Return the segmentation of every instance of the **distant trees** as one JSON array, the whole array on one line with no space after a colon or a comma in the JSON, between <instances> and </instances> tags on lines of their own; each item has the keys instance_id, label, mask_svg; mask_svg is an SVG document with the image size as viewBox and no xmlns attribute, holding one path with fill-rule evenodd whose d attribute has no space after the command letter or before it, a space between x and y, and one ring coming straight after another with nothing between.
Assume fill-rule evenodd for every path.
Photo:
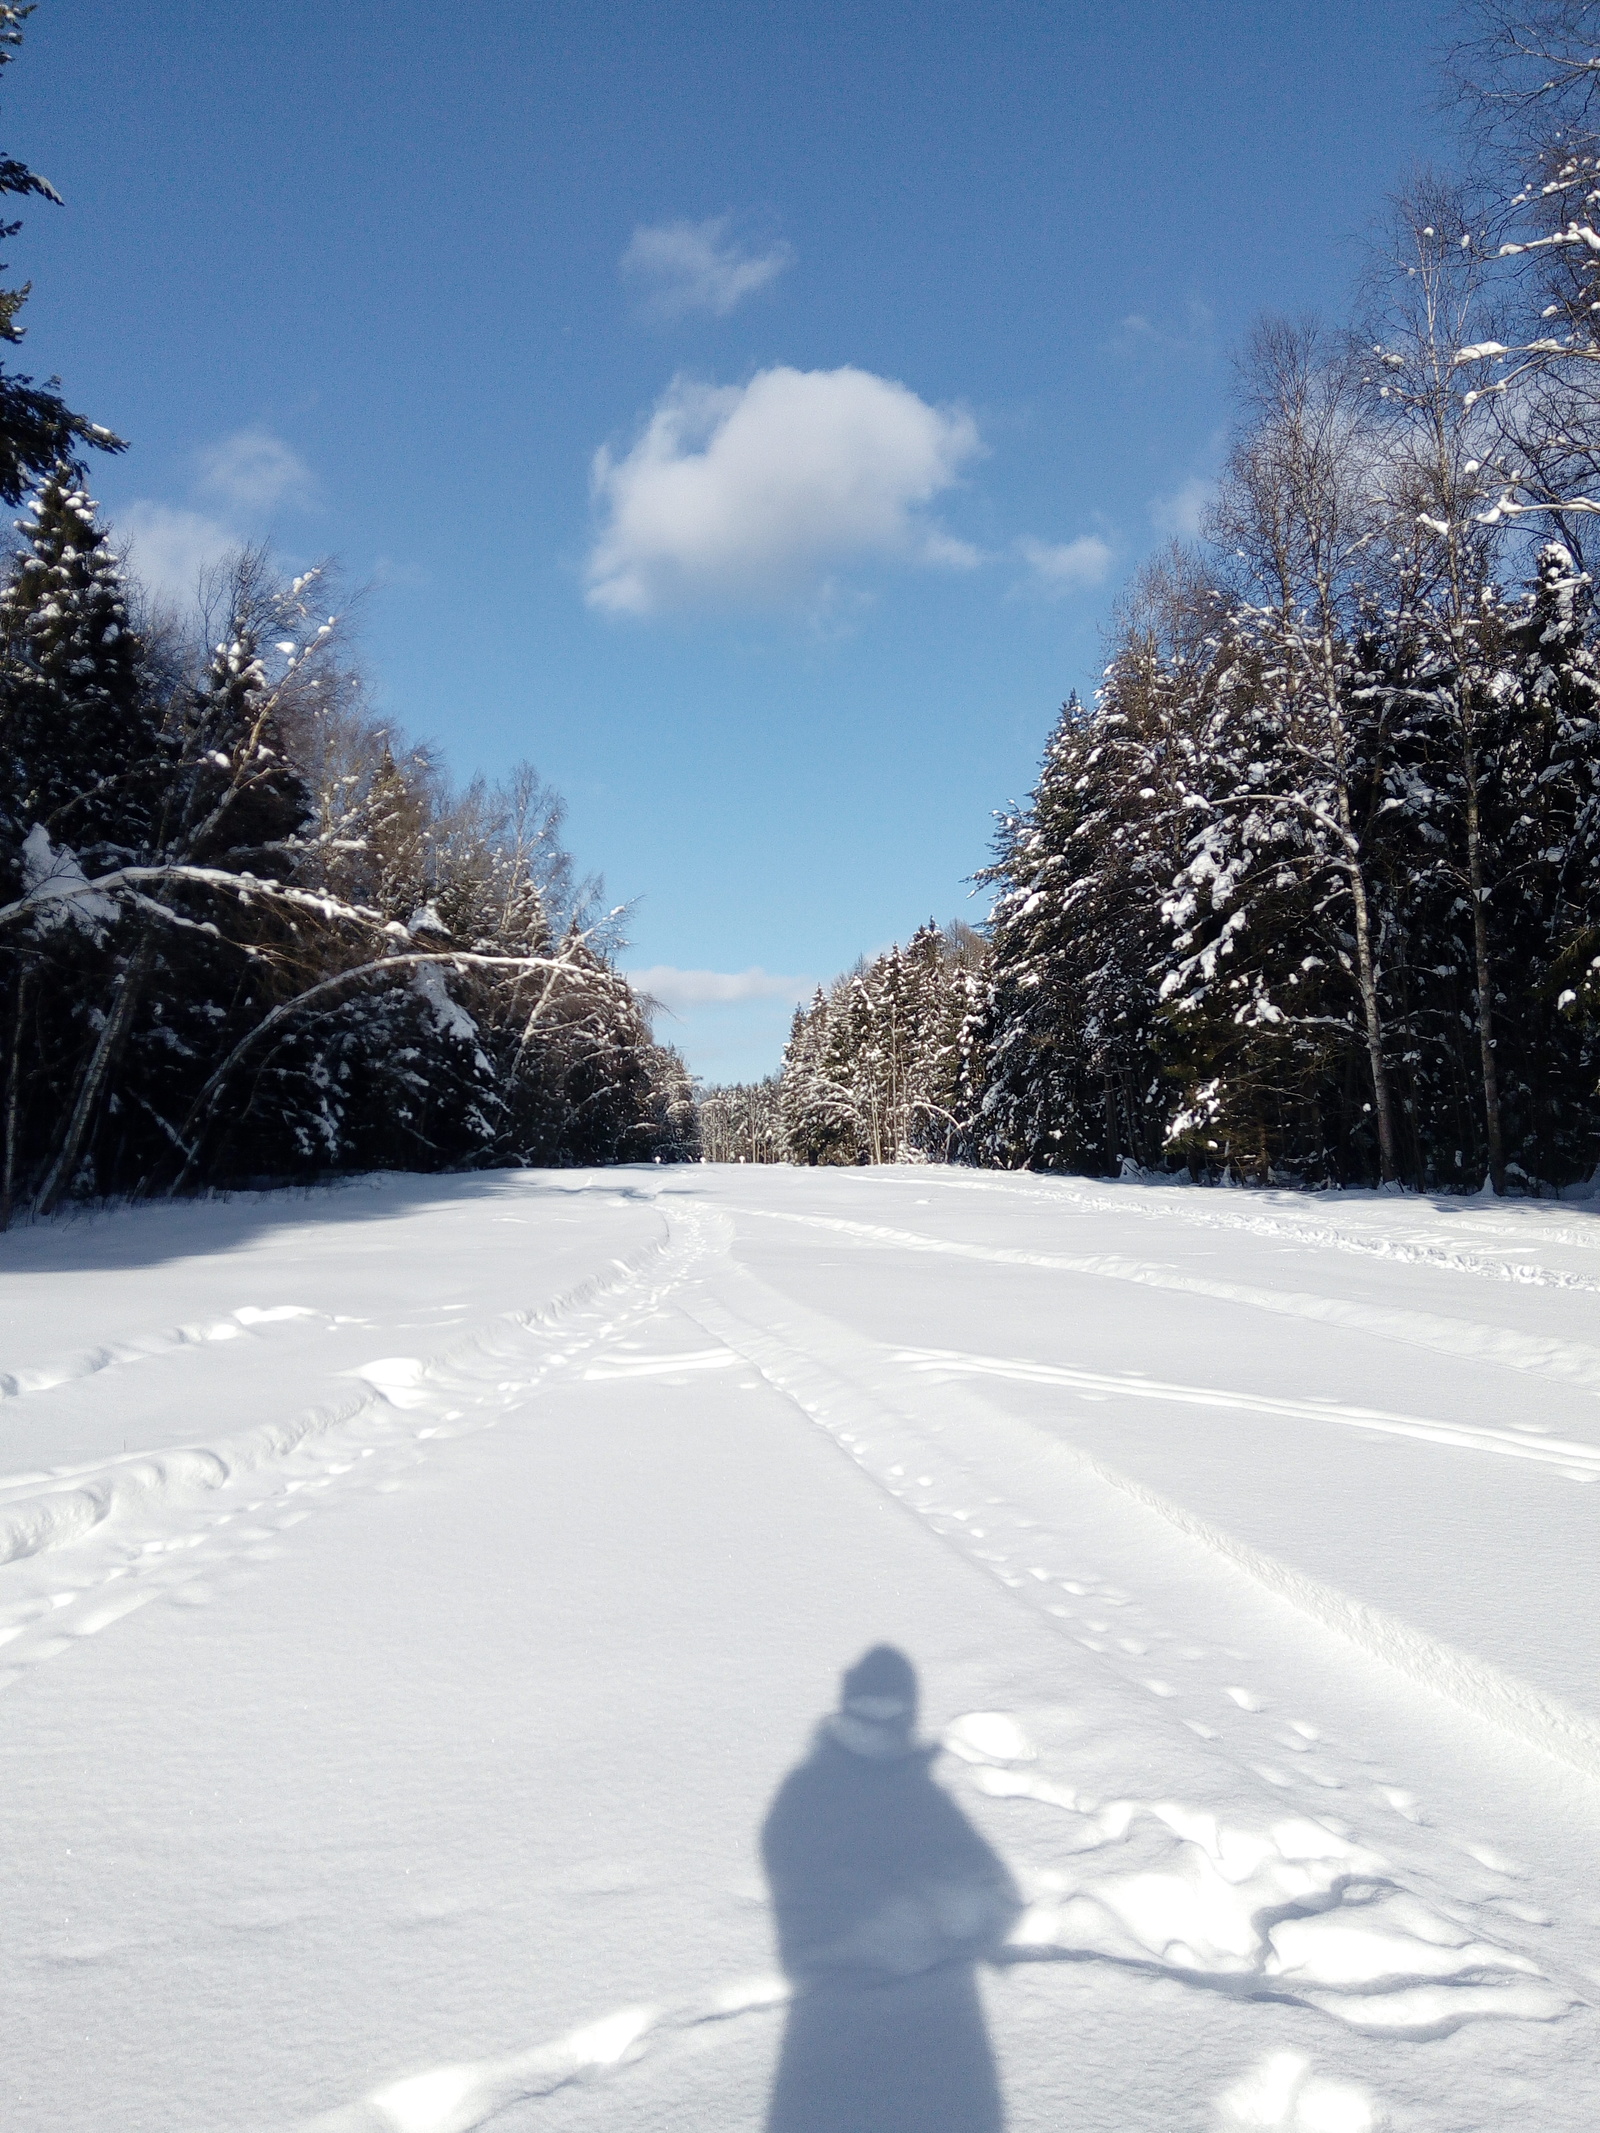
<instances>
[{"instance_id":1,"label":"distant trees","mask_svg":"<svg viewBox=\"0 0 1600 2133\"><path fill-rule=\"evenodd\" d=\"M699 1098L701 1150L706 1160L830 1165L955 1159L964 1152L972 1015L983 994L988 945L977 931L958 922L941 930L930 921L906 943L853 969L796 1011L780 1074L761 1083L709 1088Z\"/></svg>"},{"instance_id":2,"label":"distant trees","mask_svg":"<svg viewBox=\"0 0 1600 2133\"><path fill-rule=\"evenodd\" d=\"M780 1105L780 1078L772 1075L757 1083L720 1085L703 1090L698 1101L699 1153L704 1162L770 1164L787 1160Z\"/></svg>"}]
</instances>

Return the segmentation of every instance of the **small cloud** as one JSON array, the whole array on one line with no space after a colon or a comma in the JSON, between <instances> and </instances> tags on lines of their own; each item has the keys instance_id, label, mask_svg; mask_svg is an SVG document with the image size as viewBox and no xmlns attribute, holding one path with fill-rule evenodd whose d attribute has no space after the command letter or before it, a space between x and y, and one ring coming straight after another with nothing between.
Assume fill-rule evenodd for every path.
<instances>
[{"instance_id":1,"label":"small cloud","mask_svg":"<svg viewBox=\"0 0 1600 2133\"><path fill-rule=\"evenodd\" d=\"M768 999L796 1003L811 996L815 980L770 974L757 965L738 973L680 969L662 965L625 973L632 988L650 997L670 1012L692 1007Z\"/></svg>"},{"instance_id":2,"label":"small cloud","mask_svg":"<svg viewBox=\"0 0 1600 2133\"><path fill-rule=\"evenodd\" d=\"M190 489L191 505L178 505L147 498L134 500L113 515L133 572L157 599L186 605L194 598L201 577L227 556L261 534L261 516L278 506L304 510L315 501L316 485L312 471L286 443L261 426L248 426L230 434L198 455L198 473Z\"/></svg>"},{"instance_id":3,"label":"small cloud","mask_svg":"<svg viewBox=\"0 0 1600 2133\"><path fill-rule=\"evenodd\" d=\"M746 297L771 284L794 260L793 247L779 239L759 251L747 249L730 235L732 216L725 215L698 222L679 220L636 228L619 262L619 273L643 290L642 307L649 316L672 321L696 311L720 318L728 316Z\"/></svg>"},{"instance_id":4,"label":"small cloud","mask_svg":"<svg viewBox=\"0 0 1600 2133\"><path fill-rule=\"evenodd\" d=\"M1128 314L1120 320L1107 345L1110 353L1125 357L1137 355L1161 356L1208 365L1216 356L1216 319L1211 307L1199 299L1191 298L1177 315L1154 319L1142 313Z\"/></svg>"},{"instance_id":5,"label":"small cloud","mask_svg":"<svg viewBox=\"0 0 1600 2133\"><path fill-rule=\"evenodd\" d=\"M920 559L930 566L966 570L978 567L987 559L983 551L970 543L935 529L928 533L922 545Z\"/></svg>"},{"instance_id":6,"label":"small cloud","mask_svg":"<svg viewBox=\"0 0 1600 2133\"><path fill-rule=\"evenodd\" d=\"M1021 537L1015 547L1030 571L1032 588L1054 598L1097 586L1104 581L1114 556L1110 544L1098 535L1086 535L1064 544L1045 543L1030 537Z\"/></svg>"},{"instance_id":7,"label":"small cloud","mask_svg":"<svg viewBox=\"0 0 1600 2133\"><path fill-rule=\"evenodd\" d=\"M1214 484L1199 477L1191 477L1170 495L1153 499L1149 506L1149 519L1158 532L1184 539L1194 539L1200 534L1205 512L1214 494Z\"/></svg>"},{"instance_id":8,"label":"small cloud","mask_svg":"<svg viewBox=\"0 0 1600 2133\"><path fill-rule=\"evenodd\" d=\"M262 427L245 427L222 440L203 454L197 492L237 511L257 512L283 505L305 508L315 497L315 481L309 468L286 443Z\"/></svg>"},{"instance_id":9,"label":"small cloud","mask_svg":"<svg viewBox=\"0 0 1600 2133\"><path fill-rule=\"evenodd\" d=\"M118 513L116 523L133 572L158 600L186 604L194 598L202 576L239 545L238 537L218 519L191 509L141 499Z\"/></svg>"},{"instance_id":10,"label":"small cloud","mask_svg":"<svg viewBox=\"0 0 1600 2133\"><path fill-rule=\"evenodd\" d=\"M605 613L643 617L707 607L814 607L828 597L839 565L869 559L964 570L980 559L976 551L945 534L926 514L928 503L955 483L964 465L982 449L976 425L964 410L933 408L902 384L853 367L809 372L775 366L740 387L714 387L679 378L661 398L634 447L619 458L604 446L594 457L591 486L602 521L588 564L588 602Z\"/></svg>"}]
</instances>

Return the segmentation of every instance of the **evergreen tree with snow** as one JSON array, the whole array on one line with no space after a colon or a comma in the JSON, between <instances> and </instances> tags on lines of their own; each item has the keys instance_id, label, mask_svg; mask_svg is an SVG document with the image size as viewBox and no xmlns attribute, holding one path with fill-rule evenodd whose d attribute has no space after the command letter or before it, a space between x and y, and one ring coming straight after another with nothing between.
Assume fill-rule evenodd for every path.
<instances>
[{"instance_id":1,"label":"evergreen tree with snow","mask_svg":"<svg viewBox=\"0 0 1600 2133\"><path fill-rule=\"evenodd\" d=\"M12 883L18 878L20 845L37 828L57 845L117 849L129 855L148 846L159 774L158 723L142 642L130 622L128 591L118 559L73 466L61 464L43 482L18 530L24 539L0 595L0 858Z\"/></svg>"},{"instance_id":2,"label":"evergreen tree with snow","mask_svg":"<svg viewBox=\"0 0 1600 2133\"><path fill-rule=\"evenodd\" d=\"M0 500L13 507L63 459L72 460L83 446L107 452L121 452L126 446L112 432L68 408L53 377L41 386L30 377L0 368ZM51 184L18 158L0 153L0 194L41 199L60 206L60 196ZM22 26L34 8L0 3L0 71L17 57L22 41ZM24 337L16 318L29 293L29 285L0 288L0 340L16 346ZM21 227L20 221L0 221L0 241L14 236Z\"/></svg>"},{"instance_id":3,"label":"evergreen tree with snow","mask_svg":"<svg viewBox=\"0 0 1600 2133\"><path fill-rule=\"evenodd\" d=\"M1591 1171L1600 1154L1600 1019L1582 1009L1600 989L1600 660L1596 653L1593 584L1564 543L1543 544L1525 610L1508 633L1508 664L1516 688L1506 691L1518 713L1503 763L1505 874L1515 893L1501 919L1507 935L1502 965L1510 993L1503 1019L1510 1101L1521 1175L1562 1181Z\"/></svg>"}]
</instances>

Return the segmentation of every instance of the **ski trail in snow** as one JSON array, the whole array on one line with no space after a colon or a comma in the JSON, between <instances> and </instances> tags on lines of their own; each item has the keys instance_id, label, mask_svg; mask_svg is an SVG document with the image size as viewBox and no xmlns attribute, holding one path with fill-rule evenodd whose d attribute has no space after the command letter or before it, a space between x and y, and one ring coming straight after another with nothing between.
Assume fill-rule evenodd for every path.
<instances>
[{"instance_id":1,"label":"ski trail in snow","mask_svg":"<svg viewBox=\"0 0 1600 2133\"><path fill-rule=\"evenodd\" d=\"M188 1348L237 1339L256 1326L283 1321L328 1317L310 1306L282 1305L267 1308L245 1305L219 1320L190 1323L84 1350L31 1367L19 1367L0 1372L0 1400L13 1399L48 1391L95 1375Z\"/></svg>"},{"instance_id":2,"label":"ski trail in snow","mask_svg":"<svg viewBox=\"0 0 1600 2133\"><path fill-rule=\"evenodd\" d=\"M1259 1413L1298 1421L1326 1421L1361 1430L1516 1458L1547 1465L1571 1478L1587 1481L1600 1480L1600 1446L1512 1429L1435 1420L1315 1399L1297 1401L1211 1388L1164 1383L1135 1373L1097 1373L1015 1358L1000 1358L949 1350L912 1348L895 1351L893 1360L913 1370L935 1375L984 1376L1198 1407Z\"/></svg>"},{"instance_id":3,"label":"ski trail in snow","mask_svg":"<svg viewBox=\"0 0 1600 2133\"><path fill-rule=\"evenodd\" d=\"M617 1261L546 1306L496 1319L432 1358L382 1357L350 1373L361 1387L346 1398L214 1443L139 1454L0 1486L0 1564L23 1581L20 1595L0 1606L0 1689L25 1667L61 1654L159 1597L194 1603L210 1596L205 1580L232 1564L268 1562L281 1550L279 1535L301 1521L323 1492L353 1475L364 1488L398 1486L392 1476L425 1456L418 1444L495 1424L553 1377L574 1370L649 1317L728 1231L724 1217L690 1209L653 1246Z\"/></svg>"},{"instance_id":4,"label":"ski trail in snow","mask_svg":"<svg viewBox=\"0 0 1600 2133\"><path fill-rule=\"evenodd\" d=\"M1466 1653L1249 1545L1090 1453L1051 1436L1042 1440L1046 1455L1064 1459L1145 1508L1274 1595L1376 1659L1590 1777L1600 1777L1600 1726L1488 1661ZM794 1355L776 1364L790 1379L784 1386L852 1452L856 1439L835 1429L826 1400L803 1396ZM817 1352L848 1353L853 1338L842 1328L818 1318ZM876 1354L854 1341L863 1356L856 1374L870 1384L890 1352ZM838 1223L826 1218L788 1217L850 1232L872 1230L872 1241L884 1241L874 1226ZM794 1304L775 1300L768 1319L798 1318ZM933 1504L920 1503L899 1483L893 1493L920 1510L938 1516ZM981 1255L1037 1264L1034 1256L997 1251ZM906 1417L906 1403L891 1392L887 1395L898 1418ZM782 1380L748 1348L751 1360L776 1383ZM1023 1581L1002 1569L1004 1581L1019 1586ZM964 1519L957 1530L972 1532L971 1522Z\"/></svg>"},{"instance_id":5,"label":"ski trail in snow","mask_svg":"<svg viewBox=\"0 0 1600 2133\"><path fill-rule=\"evenodd\" d=\"M1434 1352L1496 1364L1600 1395L1600 1345L1530 1334L1436 1314L1376 1305L1293 1290L1274 1290L1180 1273L1172 1267L1111 1254L1073 1256L960 1243L876 1224L776 1210L741 1207L740 1217L808 1226L895 1249L1121 1281L1260 1310L1275 1315L1348 1328Z\"/></svg>"},{"instance_id":6,"label":"ski trail in snow","mask_svg":"<svg viewBox=\"0 0 1600 2133\"><path fill-rule=\"evenodd\" d=\"M1447 1240L1451 1224L1469 1225L1473 1240L1502 1236L1523 1247L1530 1241L1523 1229L1484 1221L1478 1214L1434 1215L1447 1241L1364 1225L1348 1203L1327 1211L1327 1219L1317 1223L1286 1212L1236 1211L1185 1200L1181 1187L1155 1188L1150 1200L1094 1192L1064 1180L1058 1190L917 1172L917 1183L934 1182L943 1192L981 1192L1068 1212L1106 1213L1151 1221L1169 1219L1194 1227L1285 1239L1312 1249L1329 1249L1406 1264L1421 1264L1502 1282L1600 1293L1600 1278L1529 1261L1490 1257ZM1540 1226L1532 1241L1592 1252L1600 1251L1600 1223L1593 1232ZM1336 1215L1349 1213L1350 1226L1341 1226Z\"/></svg>"},{"instance_id":7,"label":"ski trail in snow","mask_svg":"<svg viewBox=\"0 0 1600 2133\"><path fill-rule=\"evenodd\" d=\"M1007 1461L995 1433L1026 1442L1031 1458L1070 1466L1079 1498L1084 1481L1098 1480L1157 1514L1217 1558L1390 1665L1591 1774L1600 1774L1600 1730L1493 1670L1249 1550L1113 1471L985 1406L974 1410L965 1387L946 1386L946 1426L915 1419L883 1353L731 1266L688 1291L678 1307L735 1348L904 1508L1146 1696L1173 1698L1179 1691L1134 1663L1150 1645L1091 1618L1130 1600L1102 1581L1053 1568L1080 1551L1041 1520L1032 1491L1026 1516L1001 1494ZM1268 1818L1267 1832L1219 1834L1182 1804L1110 1802L1102 1834L1124 1836L1138 1814L1153 1814L1209 1855L1209 1866L1190 1858L1150 1913L1150 1932L1142 1941L1131 1923L1152 1891L1146 1874L1108 1904L1120 1927L1089 1934L1082 1906L1051 1923L1037 1904L1012 1946L1011 1959L1097 1956L1178 1971L1193 1982L1301 2000L1355 2026L1397 2034L1438 2034L1485 2013L1550 2020L1586 1997L1577 1987L1554 1988L1538 1962L1502 1947L1492 1963L1479 1936L1435 1922L1431 1909L1316 1811ZM1311 1936L1291 1934L1281 1947L1258 1932L1248 1962L1200 1954L1195 1908L1223 1922L1205 1948L1242 1947L1245 1921L1329 1913L1349 1903L1380 1907ZM1031 1797L1080 1813L1102 1810L1036 1775L997 1767L981 1784L993 1796ZM1320 1793L1343 1782L1305 1757L1293 1774L1245 1763L1268 1786ZM1244 1711L1259 1711L1260 1700L1241 1688L1226 1691ZM1317 1728L1300 1726L1297 1753L1319 1738ZM1237 1889L1266 1872L1248 1899ZM1471 1948L1458 1962L1436 1951Z\"/></svg>"},{"instance_id":8,"label":"ski trail in snow","mask_svg":"<svg viewBox=\"0 0 1600 2133\"><path fill-rule=\"evenodd\" d=\"M858 1465L866 1466L891 1494L1008 1587L1039 1602L1038 1584L1062 1583L1028 1567L1026 1559L995 1547L988 1514L982 1523L960 1504L1003 1503L990 1492L1000 1481L958 1464L949 1442L935 1450L916 1422L903 1377L897 1390L890 1350L875 1350L843 1327L801 1309L740 1268L733 1278L754 1300L737 1316L725 1303L696 1294L682 1306L741 1353L823 1427ZM944 1400L962 1399L961 1442L975 1444L997 1431L1029 1444L1033 1459L1066 1467L1141 1505L1206 1553L1385 1665L1586 1775L1600 1778L1600 1726L1507 1672L1260 1551L1089 1453L996 1408L961 1383L940 1387ZM850 1379L814 1359L821 1354L854 1358ZM804 1350L771 1330L784 1324L809 1328ZM935 1478L955 1464L962 1479L953 1503L949 1482ZM891 1469L884 1444L908 1439ZM1029 1547L1036 1557L1047 1548L1043 1534ZM1146 1682L1151 1693L1162 1694L1166 1684Z\"/></svg>"},{"instance_id":9,"label":"ski trail in snow","mask_svg":"<svg viewBox=\"0 0 1600 2133\"><path fill-rule=\"evenodd\" d=\"M656 1377L672 1380L687 1374L697 1374L736 1366L738 1358L725 1347L689 1353L605 1358L593 1364L582 1373L586 1382L614 1381L624 1379Z\"/></svg>"}]
</instances>

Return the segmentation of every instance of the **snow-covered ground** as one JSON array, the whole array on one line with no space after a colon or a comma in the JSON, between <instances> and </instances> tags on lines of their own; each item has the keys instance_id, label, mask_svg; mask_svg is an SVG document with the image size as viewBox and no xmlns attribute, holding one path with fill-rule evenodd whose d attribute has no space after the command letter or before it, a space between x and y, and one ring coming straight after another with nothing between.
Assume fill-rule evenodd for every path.
<instances>
[{"instance_id":1,"label":"snow-covered ground","mask_svg":"<svg viewBox=\"0 0 1600 2133\"><path fill-rule=\"evenodd\" d=\"M10 2133L456 2133L469 2129L952 2133L1018 2133L1590 2131L1600 2118L1600 1214L1586 1207L1251 1194L956 1172L691 1169L410 1179L53 1224L0 1239L0 2117ZM842 1669L883 1640L914 1662L936 1759L867 1755L873 1716L824 1731Z\"/></svg>"}]
</instances>

